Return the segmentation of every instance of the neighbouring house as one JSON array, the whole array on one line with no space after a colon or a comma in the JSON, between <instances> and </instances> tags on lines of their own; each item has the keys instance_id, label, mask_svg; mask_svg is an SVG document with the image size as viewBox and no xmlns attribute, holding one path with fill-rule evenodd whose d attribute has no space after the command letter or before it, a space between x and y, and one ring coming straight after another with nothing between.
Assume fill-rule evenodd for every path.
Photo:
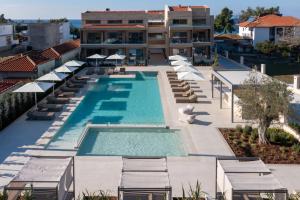
<instances>
[{"instance_id":1,"label":"neighbouring house","mask_svg":"<svg viewBox=\"0 0 300 200\"><path fill-rule=\"evenodd\" d=\"M284 16L276 15L270 14L272 15L267 15L258 17L253 20L246 21L239 24L239 35L243 37L249 37L253 40L253 44L255 47L257 43L267 41L275 42L276 43L281 40L296 38L300 37L300 19L290 16Z\"/></svg>"},{"instance_id":2,"label":"neighbouring house","mask_svg":"<svg viewBox=\"0 0 300 200\"><path fill-rule=\"evenodd\" d=\"M0 51L2 50L6 50L11 48L13 44L18 44L18 41L16 40L14 40L14 29L13 25L9 24L0 24Z\"/></svg>"},{"instance_id":3,"label":"neighbouring house","mask_svg":"<svg viewBox=\"0 0 300 200\"><path fill-rule=\"evenodd\" d=\"M0 63L0 79L15 78L28 78L33 79L41 76L51 71L62 64L70 60L79 56L80 50L80 45L79 40L74 40L46 49L42 51L32 51L25 53L17 55L4 61Z\"/></svg>"},{"instance_id":4,"label":"neighbouring house","mask_svg":"<svg viewBox=\"0 0 300 200\"><path fill-rule=\"evenodd\" d=\"M111 55L117 53L126 55L126 63L129 65L144 65L151 64L152 59L159 59L163 61L170 55L183 55L192 58L195 64L203 62L210 62L213 43L214 19L210 12L210 8L206 6L186 6L181 5L177 6L165 6L164 10L124 11L111 11L109 8L104 11L88 11L82 14L81 42L82 56L86 57L96 53L106 55Z\"/></svg>"},{"instance_id":5,"label":"neighbouring house","mask_svg":"<svg viewBox=\"0 0 300 200\"><path fill-rule=\"evenodd\" d=\"M41 22L39 23L29 23L28 26L28 32L29 46L30 46L35 50L41 50L55 46L63 43L70 40L70 23L68 22Z\"/></svg>"},{"instance_id":6,"label":"neighbouring house","mask_svg":"<svg viewBox=\"0 0 300 200\"><path fill-rule=\"evenodd\" d=\"M244 37L237 34L219 34L214 36L214 41L219 53L221 53L225 51L232 52L249 52L253 49L252 42L251 38L244 36Z\"/></svg>"}]
</instances>

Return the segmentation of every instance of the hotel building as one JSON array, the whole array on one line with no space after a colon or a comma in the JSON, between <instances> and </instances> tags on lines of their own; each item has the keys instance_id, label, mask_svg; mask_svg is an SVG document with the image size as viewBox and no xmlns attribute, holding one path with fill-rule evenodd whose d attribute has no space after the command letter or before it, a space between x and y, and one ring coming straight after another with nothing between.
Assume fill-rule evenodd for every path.
<instances>
[{"instance_id":1,"label":"hotel building","mask_svg":"<svg viewBox=\"0 0 300 200\"><path fill-rule=\"evenodd\" d=\"M86 57L95 53L106 55L110 55L116 53L126 55L126 63L129 65L145 65L159 63L158 61L165 62L168 56L180 54L191 58L195 64L203 64L211 61L211 51L213 43L213 28L214 18L210 13L210 9L206 6L180 6L165 6L165 10L128 11L111 11L109 8L104 11L88 11L82 14L81 42L82 56Z\"/></svg>"}]
</instances>

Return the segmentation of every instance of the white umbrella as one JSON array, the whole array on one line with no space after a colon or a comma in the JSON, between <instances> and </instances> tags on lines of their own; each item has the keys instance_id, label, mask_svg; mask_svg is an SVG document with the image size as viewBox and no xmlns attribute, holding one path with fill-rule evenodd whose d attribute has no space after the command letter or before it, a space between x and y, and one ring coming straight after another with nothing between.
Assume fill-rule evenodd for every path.
<instances>
[{"instance_id":1,"label":"white umbrella","mask_svg":"<svg viewBox=\"0 0 300 200\"><path fill-rule=\"evenodd\" d=\"M78 67L72 67L64 65L63 65L59 67L54 70L55 72L66 73L72 73L78 69Z\"/></svg>"},{"instance_id":2,"label":"white umbrella","mask_svg":"<svg viewBox=\"0 0 300 200\"><path fill-rule=\"evenodd\" d=\"M74 67L80 67L85 64L85 62L74 60L70 60L72 61L69 61L64 64L65 66Z\"/></svg>"},{"instance_id":3,"label":"white umbrella","mask_svg":"<svg viewBox=\"0 0 300 200\"><path fill-rule=\"evenodd\" d=\"M199 73L187 72L179 72L178 74L177 72L178 79L181 80L185 80L189 81L187 80L201 81L205 80L205 79L202 74L198 72Z\"/></svg>"},{"instance_id":4,"label":"white umbrella","mask_svg":"<svg viewBox=\"0 0 300 200\"><path fill-rule=\"evenodd\" d=\"M178 60L180 61L172 61L171 64L173 66L186 65L192 65L190 62L186 61Z\"/></svg>"},{"instance_id":5,"label":"white umbrella","mask_svg":"<svg viewBox=\"0 0 300 200\"><path fill-rule=\"evenodd\" d=\"M179 65L181 66L177 66L173 68L175 70L173 71L180 72L191 72L198 73L199 71L195 68L191 66L185 65Z\"/></svg>"},{"instance_id":6,"label":"white umbrella","mask_svg":"<svg viewBox=\"0 0 300 200\"><path fill-rule=\"evenodd\" d=\"M178 60L184 61L186 61L189 60L185 57L180 55L172 55L174 56L170 56L168 57L170 61L180 61Z\"/></svg>"},{"instance_id":7,"label":"white umbrella","mask_svg":"<svg viewBox=\"0 0 300 200\"><path fill-rule=\"evenodd\" d=\"M37 79L37 81L44 81L59 82L65 79L68 75L66 75L66 74L53 71L49 73L44 75ZM53 94L55 89L54 86L53 84L53 86Z\"/></svg>"},{"instance_id":8,"label":"white umbrella","mask_svg":"<svg viewBox=\"0 0 300 200\"><path fill-rule=\"evenodd\" d=\"M107 57L108 56L96 54L94 54L86 58L89 59L95 59L96 61L96 67L98 67L98 59L103 59Z\"/></svg>"},{"instance_id":9,"label":"white umbrella","mask_svg":"<svg viewBox=\"0 0 300 200\"><path fill-rule=\"evenodd\" d=\"M123 60L127 57L125 55L115 54L111 55L105 59L108 60L116 60L116 66L117 64L117 60Z\"/></svg>"},{"instance_id":10,"label":"white umbrella","mask_svg":"<svg viewBox=\"0 0 300 200\"><path fill-rule=\"evenodd\" d=\"M12 92L17 93L35 93L35 105L37 108L37 97L36 93L43 93L45 92L54 85L53 83L41 82L30 82L17 89Z\"/></svg>"}]
</instances>

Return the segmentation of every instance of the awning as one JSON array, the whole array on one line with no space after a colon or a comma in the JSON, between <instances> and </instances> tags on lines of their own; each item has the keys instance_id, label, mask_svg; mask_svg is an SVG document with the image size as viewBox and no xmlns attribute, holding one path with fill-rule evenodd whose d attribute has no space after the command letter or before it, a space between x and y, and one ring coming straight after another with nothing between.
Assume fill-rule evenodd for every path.
<instances>
[{"instance_id":1,"label":"awning","mask_svg":"<svg viewBox=\"0 0 300 200\"><path fill-rule=\"evenodd\" d=\"M80 67L85 64L85 62L74 60L73 60L66 62L64 65L71 67Z\"/></svg>"}]
</instances>

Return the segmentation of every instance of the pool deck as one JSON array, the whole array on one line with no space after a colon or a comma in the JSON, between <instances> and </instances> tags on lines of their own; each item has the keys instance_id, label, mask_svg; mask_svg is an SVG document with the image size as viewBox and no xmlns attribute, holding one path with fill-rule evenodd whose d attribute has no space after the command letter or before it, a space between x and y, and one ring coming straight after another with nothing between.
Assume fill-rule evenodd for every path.
<instances>
[{"instance_id":1,"label":"pool deck","mask_svg":"<svg viewBox=\"0 0 300 200\"><path fill-rule=\"evenodd\" d=\"M215 174L215 161L216 157L230 157L234 156L232 151L217 128L220 127L235 127L238 123L231 123L230 114L230 108L224 101L222 110L220 108L219 95L216 90L214 99L211 96L211 90L210 77L211 69L208 67L200 67L198 68L204 76L206 80L197 82L192 86L199 98L200 103L192 105L196 107L194 111L197 115L195 124L186 124L178 120L178 108L185 106L187 104L176 104L166 74L166 70L173 70L168 66L162 66L158 67L126 67L127 71L159 71L158 79L166 125L171 128L182 129L181 134L187 153L191 156L187 157L168 157L168 162L169 176L173 191L173 196L181 196L182 192L181 187L187 184L194 184L198 179L202 184L202 189L212 197L216 191ZM3 162L0 166L0 189L11 180L28 160L30 155L39 156L58 156L75 155L76 151L43 150L44 146L60 127L80 102L87 89L83 89L79 95L74 99L75 103L68 105L56 120L51 122L41 122L27 121L25 114L0 133L0 161ZM92 191L101 189L110 191L114 196L120 183L122 164L122 157L83 157L77 156L75 160L76 186L77 193L88 189ZM274 174L283 184L286 184L290 191L300 189L300 185L299 178L288 172L293 171L299 173L299 165L288 165L283 167L278 165L268 165L270 168L275 169Z\"/></svg>"}]
</instances>

